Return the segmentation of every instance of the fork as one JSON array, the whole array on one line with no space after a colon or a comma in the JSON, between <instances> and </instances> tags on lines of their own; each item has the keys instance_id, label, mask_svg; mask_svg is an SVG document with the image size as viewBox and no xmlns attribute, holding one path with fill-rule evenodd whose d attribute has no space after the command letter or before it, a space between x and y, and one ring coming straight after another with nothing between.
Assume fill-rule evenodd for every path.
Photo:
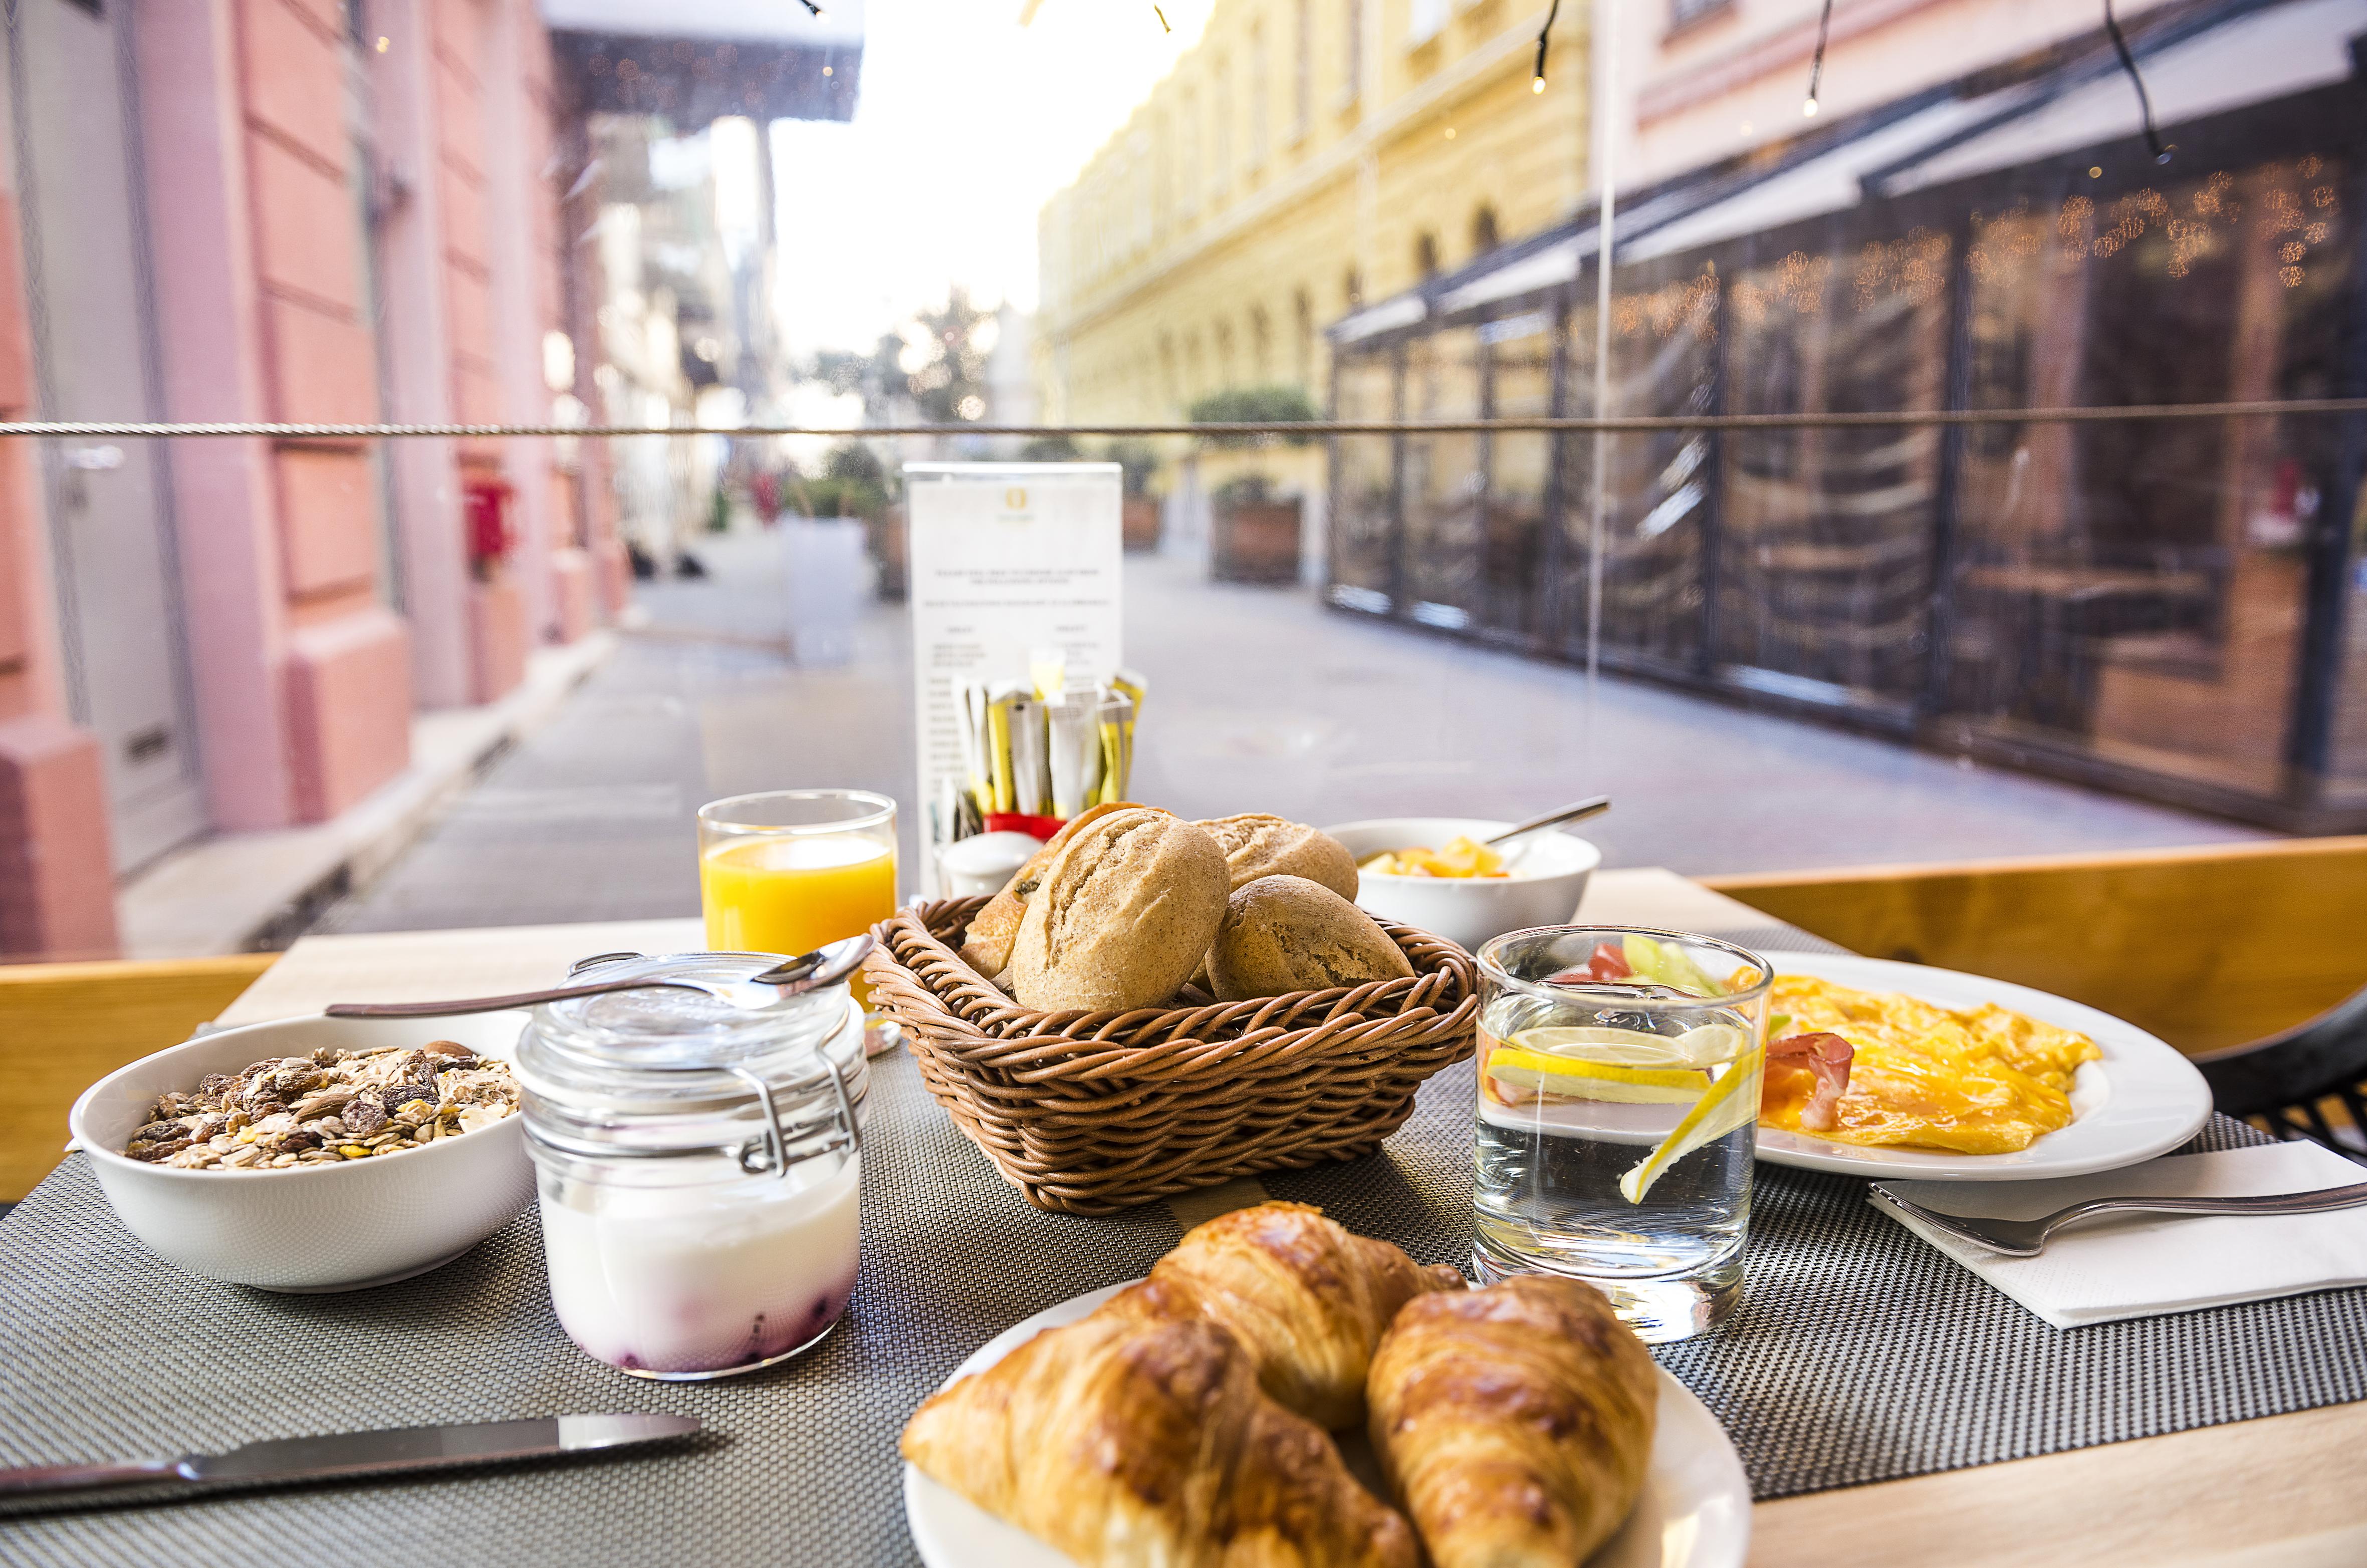
<instances>
[{"instance_id":1,"label":"fork","mask_svg":"<svg viewBox=\"0 0 2367 1568\"><path fill-rule=\"evenodd\" d=\"M1878 1182L1870 1184L1874 1198L1935 1230L1999 1253L2022 1257L2037 1256L2053 1232L2091 1215L2113 1211L2203 1214L2301 1214L2367 1205L2367 1183L2297 1193L2236 1197L2116 1197L2086 1201L2037 1219L2022 1221L1944 1214L1906 1199Z\"/></svg>"}]
</instances>

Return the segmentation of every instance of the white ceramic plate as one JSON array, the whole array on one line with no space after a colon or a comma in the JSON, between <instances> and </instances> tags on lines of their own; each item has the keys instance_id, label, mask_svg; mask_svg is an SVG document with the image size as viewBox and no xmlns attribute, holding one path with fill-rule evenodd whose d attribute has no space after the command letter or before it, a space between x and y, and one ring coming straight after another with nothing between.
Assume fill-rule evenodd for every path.
<instances>
[{"instance_id":1,"label":"white ceramic plate","mask_svg":"<svg viewBox=\"0 0 2367 1568\"><path fill-rule=\"evenodd\" d=\"M1644 1491L1625 1527L1590 1559L1586 1568L1739 1568L1745 1558L1750 1522L1750 1495L1738 1453L1708 1409L1664 1371L1660 1371L1656 1437ZM903 1466L906 1518L926 1568L1074 1568L1071 1558L979 1508L907 1463ZM990 1367L1038 1332L1081 1320L1127 1285L1121 1284L1073 1298L1024 1321L989 1341L957 1369L947 1384ZM1376 1475L1368 1448L1357 1434L1341 1434L1342 1458L1372 1485Z\"/></svg>"},{"instance_id":2,"label":"white ceramic plate","mask_svg":"<svg viewBox=\"0 0 2367 1568\"><path fill-rule=\"evenodd\" d=\"M2213 1111L2209 1088L2197 1069L2171 1046L2130 1023L2081 1003L2012 983L1911 964L1846 955L1768 951L1762 953L1780 974L1805 975L1862 990L1902 993L1951 1008L1975 1007L1988 1002L2089 1035L2099 1044L2103 1057L2082 1065L2074 1081L2072 1122L2017 1153L1983 1156L1931 1150L1858 1146L1761 1127L1758 1137L1759 1158L1795 1168L1876 1179L1967 1180L2044 1179L2112 1169L2155 1157L2182 1144L2201 1128Z\"/></svg>"}]
</instances>

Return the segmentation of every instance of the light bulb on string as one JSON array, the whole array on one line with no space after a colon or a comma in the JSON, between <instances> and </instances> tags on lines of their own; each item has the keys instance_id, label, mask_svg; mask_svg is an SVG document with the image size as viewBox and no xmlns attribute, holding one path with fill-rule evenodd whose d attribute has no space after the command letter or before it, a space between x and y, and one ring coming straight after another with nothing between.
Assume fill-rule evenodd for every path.
<instances>
[{"instance_id":1,"label":"light bulb on string","mask_svg":"<svg viewBox=\"0 0 2367 1568\"><path fill-rule=\"evenodd\" d=\"M1552 0L1546 18L1538 35L1532 85L1533 94L1542 95L1545 90L1550 30L1557 19L1560 0Z\"/></svg>"},{"instance_id":2,"label":"light bulb on string","mask_svg":"<svg viewBox=\"0 0 2367 1568\"><path fill-rule=\"evenodd\" d=\"M1814 118L1819 111L1818 93L1829 36L1833 0L1824 0L1821 11L1810 76L1803 109L1804 118Z\"/></svg>"}]
</instances>

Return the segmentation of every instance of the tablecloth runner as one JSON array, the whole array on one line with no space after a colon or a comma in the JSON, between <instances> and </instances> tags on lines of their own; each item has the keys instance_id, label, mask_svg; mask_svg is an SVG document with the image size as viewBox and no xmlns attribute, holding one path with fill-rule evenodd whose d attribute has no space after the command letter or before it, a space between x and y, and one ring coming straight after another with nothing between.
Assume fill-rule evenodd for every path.
<instances>
[{"instance_id":1,"label":"tablecloth runner","mask_svg":"<svg viewBox=\"0 0 2367 1568\"><path fill-rule=\"evenodd\" d=\"M1141 1275L1180 1234L1164 1205L1104 1220L1045 1214L1028 1208L930 1101L911 1062L900 1054L874 1063L862 1275L848 1322L813 1355L761 1375L710 1384L655 1384L625 1377L576 1352L552 1316L531 1213L457 1262L423 1278L351 1295L288 1296L205 1282L164 1267L120 1229L75 1155L0 1225L0 1462L25 1463L222 1449L260 1437L594 1410L673 1410L702 1416L708 1432L676 1451L0 1519L0 1562L371 1560L551 1563L912 1562L893 1443L903 1416L974 1348L1014 1322L1075 1294ZM1727 1426L1761 1498L2010 1459L2367 1397L2367 1290L2067 1331L2052 1330L1872 1211L1858 1181L1761 1167L1744 1307L1717 1334L1657 1352ZM1469 1247L1469 1066L1427 1085L1415 1116L1376 1157L1264 1179L1274 1194L1319 1203L1353 1229L1398 1241L1423 1261L1464 1262ZM1827 946L1792 932L1734 932L1747 945ZM2206 1147L2258 1135L2224 1120L2203 1135Z\"/></svg>"}]
</instances>

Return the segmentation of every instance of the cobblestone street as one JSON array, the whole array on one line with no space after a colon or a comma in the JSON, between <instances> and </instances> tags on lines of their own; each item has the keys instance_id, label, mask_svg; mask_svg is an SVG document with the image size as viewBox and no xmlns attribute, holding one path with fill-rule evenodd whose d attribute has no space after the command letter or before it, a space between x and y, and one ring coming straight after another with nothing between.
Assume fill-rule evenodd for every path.
<instances>
[{"instance_id":1,"label":"cobblestone street","mask_svg":"<svg viewBox=\"0 0 2367 1568\"><path fill-rule=\"evenodd\" d=\"M1211 585L1172 558L1127 558L1126 660L1150 678L1134 794L1193 817L1265 809L1319 824L1400 813L1516 818L1599 790L1617 804L1589 829L1613 865L1659 864L1697 874L2112 850L2259 838L2255 830L1616 679L1604 680L1591 729L1583 673L1325 611L1305 592ZM909 627L901 605L868 605L858 626L855 660L841 669L801 669L788 657L786 588L771 535L712 539L700 549L712 577L639 585L647 621L544 728L497 761L391 869L329 912L317 930L379 931L695 914L694 812L708 798L767 788L838 784L886 792L901 801L909 889L914 792Z\"/></svg>"}]
</instances>

